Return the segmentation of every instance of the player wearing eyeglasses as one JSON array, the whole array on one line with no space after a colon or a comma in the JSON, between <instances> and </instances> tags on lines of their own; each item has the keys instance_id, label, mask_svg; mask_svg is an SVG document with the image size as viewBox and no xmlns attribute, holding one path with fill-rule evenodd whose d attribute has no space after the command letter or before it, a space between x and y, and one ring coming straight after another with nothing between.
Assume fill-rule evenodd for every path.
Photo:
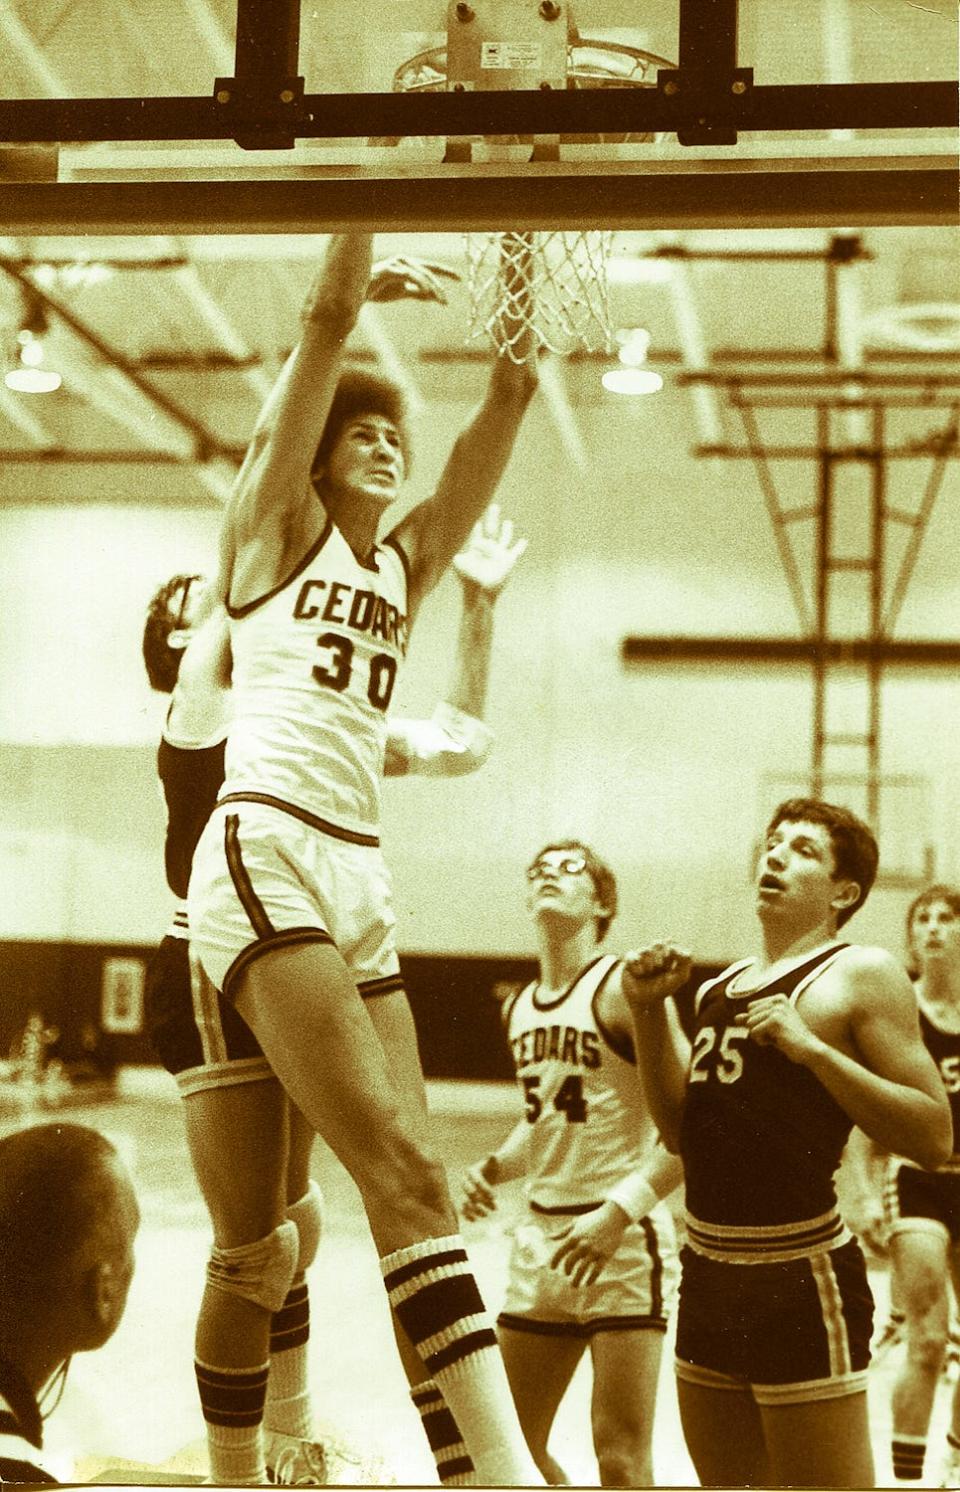
<instances>
[{"instance_id":1,"label":"player wearing eyeglasses","mask_svg":"<svg viewBox=\"0 0 960 1492\"><path fill-rule=\"evenodd\" d=\"M528 1214L515 1231L506 1296L497 1322L498 1336L522 1427L539 1467L550 1483L565 1483L567 1478L546 1447L558 1406L585 1351L589 1350L593 1371L593 1439L602 1486L652 1486L651 1443L657 1376L676 1272L676 1255L671 1216L661 1201L681 1180L680 1162L660 1148L637 1081L630 1011L621 989L622 963L616 956L599 951L618 905L615 876L590 848L575 840L545 846L527 869L527 900L539 944L539 977L505 1004L504 1022L525 1111L502 1145L466 1173L462 1208L465 1218L478 1219L496 1209L495 1186L524 1176Z\"/></svg>"}]
</instances>

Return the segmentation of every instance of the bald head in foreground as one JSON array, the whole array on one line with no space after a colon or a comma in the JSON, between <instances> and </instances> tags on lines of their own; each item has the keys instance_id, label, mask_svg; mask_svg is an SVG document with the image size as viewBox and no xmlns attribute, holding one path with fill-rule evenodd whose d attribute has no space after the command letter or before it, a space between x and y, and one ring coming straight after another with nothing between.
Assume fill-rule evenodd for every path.
<instances>
[{"instance_id":1,"label":"bald head in foreground","mask_svg":"<svg viewBox=\"0 0 960 1492\"><path fill-rule=\"evenodd\" d=\"M17 1131L0 1139L0 1481L53 1481L49 1474L20 1456L26 1445L42 1448L42 1420L37 1397L58 1373L65 1374L72 1354L101 1347L112 1335L122 1318L134 1269L133 1245L141 1217L130 1176L115 1147L98 1131L75 1124L49 1123Z\"/></svg>"}]
</instances>

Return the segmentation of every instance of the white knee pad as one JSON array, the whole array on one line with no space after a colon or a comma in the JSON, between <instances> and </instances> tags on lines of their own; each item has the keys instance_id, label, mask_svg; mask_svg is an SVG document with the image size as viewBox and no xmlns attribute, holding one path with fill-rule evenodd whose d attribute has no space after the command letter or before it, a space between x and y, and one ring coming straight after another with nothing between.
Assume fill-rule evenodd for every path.
<instances>
[{"instance_id":1,"label":"white knee pad","mask_svg":"<svg viewBox=\"0 0 960 1492\"><path fill-rule=\"evenodd\" d=\"M233 1294L275 1314L282 1307L295 1274L300 1244L296 1225L288 1219L284 1221L267 1236L250 1244L231 1249L213 1248L207 1267L207 1281L209 1285L226 1293Z\"/></svg>"},{"instance_id":2,"label":"white knee pad","mask_svg":"<svg viewBox=\"0 0 960 1492\"><path fill-rule=\"evenodd\" d=\"M297 1273L303 1273L315 1259L322 1236L323 1198L322 1190L316 1181L310 1180L306 1194L287 1208L286 1217L296 1225L299 1237L299 1253L296 1269Z\"/></svg>"}]
</instances>

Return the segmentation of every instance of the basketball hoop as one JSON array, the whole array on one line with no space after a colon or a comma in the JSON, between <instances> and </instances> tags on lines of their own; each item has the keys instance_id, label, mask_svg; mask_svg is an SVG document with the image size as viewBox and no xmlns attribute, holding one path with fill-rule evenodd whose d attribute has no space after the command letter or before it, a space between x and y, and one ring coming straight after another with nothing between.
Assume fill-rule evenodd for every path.
<instances>
[{"instance_id":1,"label":"basketball hoop","mask_svg":"<svg viewBox=\"0 0 960 1492\"><path fill-rule=\"evenodd\" d=\"M528 328L538 344L562 355L580 349L610 351L612 335L608 295L607 264L613 235L609 232L551 232L535 233L465 234L470 315L468 341L487 335L499 355L505 355L518 363L524 360Z\"/></svg>"},{"instance_id":2,"label":"basketball hoop","mask_svg":"<svg viewBox=\"0 0 960 1492\"><path fill-rule=\"evenodd\" d=\"M566 89L621 88L655 88L657 69L674 67L667 59L642 49L610 41L578 37L568 41L566 49ZM394 73L392 87L393 92L418 93L447 91L451 86L448 76L448 50L445 44L420 52L400 65ZM575 135L559 135L559 143L580 145L649 143L656 138L651 132ZM518 143L530 137L497 137L498 143ZM376 144L388 143L378 138Z\"/></svg>"},{"instance_id":3,"label":"basketball hoop","mask_svg":"<svg viewBox=\"0 0 960 1492\"><path fill-rule=\"evenodd\" d=\"M486 91L656 87L658 69L673 67L665 58L631 45L581 36L563 0L448 0L447 43L417 53L394 72L394 92ZM613 237L610 232L536 232L466 235L470 321L468 340L487 335L499 354L523 361L531 330L538 344L562 355L578 349L611 351L612 339L606 271ZM533 161L558 160L561 146L625 145L652 142L654 134L640 132L579 135L475 135L447 141L445 161L470 162L474 142L483 142L489 152L533 142Z\"/></svg>"}]
</instances>

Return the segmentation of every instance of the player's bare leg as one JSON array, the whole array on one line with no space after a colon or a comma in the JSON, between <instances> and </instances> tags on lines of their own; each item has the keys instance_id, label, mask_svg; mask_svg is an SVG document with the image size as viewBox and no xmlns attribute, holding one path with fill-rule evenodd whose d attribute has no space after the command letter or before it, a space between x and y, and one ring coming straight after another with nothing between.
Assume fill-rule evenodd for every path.
<instances>
[{"instance_id":1,"label":"player's bare leg","mask_svg":"<svg viewBox=\"0 0 960 1492\"><path fill-rule=\"evenodd\" d=\"M480 1482L534 1485L539 1478L520 1431L492 1328L469 1270L443 1168L428 1139L426 1106L414 1105L399 1089L371 1018L341 957L332 946L314 942L266 952L247 968L235 1003L296 1105L343 1163L360 1190L392 1305L452 1410L468 1446Z\"/></svg>"},{"instance_id":2,"label":"player's bare leg","mask_svg":"<svg viewBox=\"0 0 960 1492\"><path fill-rule=\"evenodd\" d=\"M235 1006L254 1031L272 1067L311 1126L324 1138L358 1184L378 1251L382 1256L419 1240L452 1232L457 1227L441 1164L428 1145L425 1117L418 1121L394 1079L370 1015L342 958L333 947L311 943L266 953L248 967Z\"/></svg>"},{"instance_id":3,"label":"player's bare leg","mask_svg":"<svg viewBox=\"0 0 960 1492\"><path fill-rule=\"evenodd\" d=\"M875 1474L869 1429L866 1391L837 1398L777 1407L763 1406L761 1412L769 1457L769 1486L820 1488L871 1488L875 1486Z\"/></svg>"},{"instance_id":4,"label":"player's bare leg","mask_svg":"<svg viewBox=\"0 0 960 1492\"><path fill-rule=\"evenodd\" d=\"M475 1478L475 1470L460 1429L441 1391L425 1366L419 1353L403 1329L395 1313L390 1312L395 1339L414 1405L420 1417L444 1486L470 1484ZM396 994L370 997L365 1004L398 1090L409 1102L418 1123L425 1122L427 1115L426 1093L413 1017L406 996Z\"/></svg>"},{"instance_id":5,"label":"player's bare leg","mask_svg":"<svg viewBox=\"0 0 960 1492\"><path fill-rule=\"evenodd\" d=\"M498 1336L509 1381L523 1432L536 1462L547 1482L553 1485L568 1485L569 1479L561 1466L549 1453L547 1446L556 1413L586 1347L584 1338L558 1336L522 1331L499 1325Z\"/></svg>"},{"instance_id":6,"label":"player's bare leg","mask_svg":"<svg viewBox=\"0 0 960 1492\"><path fill-rule=\"evenodd\" d=\"M593 1434L602 1487L648 1487L654 1485L652 1454L653 1422L664 1337L663 1333L651 1330L597 1331L591 1341L593 1372L592 1414Z\"/></svg>"},{"instance_id":7,"label":"player's bare leg","mask_svg":"<svg viewBox=\"0 0 960 1492\"><path fill-rule=\"evenodd\" d=\"M949 1239L946 1230L930 1226L895 1233L890 1242L891 1257L906 1321L906 1352L892 1391L892 1453L895 1470L900 1477L922 1470L930 1421L947 1347L949 1331L948 1251Z\"/></svg>"},{"instance_id":8,"label":"player's bare leg","mask_svg":"<svg viewBox=\"0 0 960 1492\"><path fill-rule=\"evenodd\" d=\"M960 1485L960 1377L954 1385L952 1398L950 1424L947 1435L947 1447L941 1467L941 1486ZM949 1263L954 1299L960 1301L960 1247L953 1245L950 1250Z\"/></svg>"},{"instance_id":9,"label":"player's bare leg","mask_svg":"<svg viewBox=\"0 0 960 1492\"><path fill-rule=\"evenodd\" d=\"M296 1249L287 1231L281 1231L286 1209L287 1099L278 1081L268 1080L208 1089L186 1095L183 1108L189 1149L195 1173L213 1224L214 1248L197 1325L196 1350L198 1379L207 1427L213 1479L226 1482L263 1480L265 1473L261 1427L267 1390L271 1315L283 1301L295 1268Z\"/></svg>"},{"instance_id":10,"label":"player's bare leg","mask_svg":"<svg viewBox=\"0 0 960 1492\"><path fill-rule=\"evenodd\" d=\"M714 1388L677 1379L677 1387L680 1415L685 1441L700 1483L703 1487L765 1487L770 1485L767 1452L760 1411L748 1390Z\"/></svg>"}]
</instances>

